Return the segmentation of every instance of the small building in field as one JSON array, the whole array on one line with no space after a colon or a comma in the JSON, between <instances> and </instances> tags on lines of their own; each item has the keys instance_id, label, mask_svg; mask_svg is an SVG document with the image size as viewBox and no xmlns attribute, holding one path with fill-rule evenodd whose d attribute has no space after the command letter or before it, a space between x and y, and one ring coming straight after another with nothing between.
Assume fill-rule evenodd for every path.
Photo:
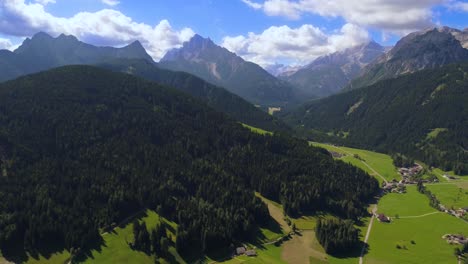
<instances>
[{"instance_id":1,"label":"small building in field","mask_svg":"<svg viewBox=\"0 0 468 264\"><path fill-rule=\"evenodd\" d=\"M390 222L390 218L386 216L383 214L379 214L378 213L377 218L380 222L388 222L386 223Z\"/></svg>"},{"instance_id":2,"label":"small building in field","mask_svg":"<svg viewBox=\"0 0 468 264\"><path fill-rule=\"evenodd\" d=\"M236 255L242 255L246 253L246 248L244 247L239 247L237 248L236 249Z\"/></svg>"},{"instance_id":3,"label":"small building in field","mask_svg":"<svg viewBox=\"0 0 468 264\"><path fill-rule=\"evenodd\" d=\"M254 257L252 256L257 256L257 254L255 250L249 250L245 252L245 255L247 256Z\"/></svg>"}]
</instances>

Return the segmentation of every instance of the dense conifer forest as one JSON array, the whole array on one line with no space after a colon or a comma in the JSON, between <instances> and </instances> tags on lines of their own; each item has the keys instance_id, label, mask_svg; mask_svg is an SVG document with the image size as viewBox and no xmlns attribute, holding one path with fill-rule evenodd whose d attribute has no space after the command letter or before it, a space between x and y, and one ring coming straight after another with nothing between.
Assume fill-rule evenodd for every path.
<instances>
[{"instance_id":1,"label":"dense conifer forest","mask_svg":"<svg viewBox=\"0 0 468 264\"><path fill-rule=\"evenodd\" d=\"M364 88L351 91L308 103L295 110L283 115L289 124L297 128L302 136L319 142L332 142L394 154L400 153L411 159L421 160L432 166L438 166L445 170L453 170L459 174L468 174L468 100L468 64L454 64L438 69L426 70L389 80L382 81L374 85Z\"/></svg>"},{"instance_id":2,"label":"dense conifer forest","mask_svg":"<svg viewBox=\"0 0 468 264\"><path fill-rule=\"evenodd\" d=\"M255 191L282 204L289 215L295 215L307 211L325 211L345 218L356 219L366 214L366 202L378 189L378 182L360 169L333 159L325 150L309 146L307 142L279 134L262 136L252 133L233 120L207 106L196 99L178 91L125 74L112 72L89 66L67 66L0 84L0 163L2 171L0 180L0 246L6 258L17 248L33 253L44 243L61 244L65 249L88 248L100 241L100 231L145 208L153 209L165 217L178 223L177 248L183 254L188 248L201 252L250 239L258 228L269 221L268 207L254 195ZM139 250L153 251L164 242L151 240L153 230L145 230L135 245Z\"/></svg>"}]
</instances>

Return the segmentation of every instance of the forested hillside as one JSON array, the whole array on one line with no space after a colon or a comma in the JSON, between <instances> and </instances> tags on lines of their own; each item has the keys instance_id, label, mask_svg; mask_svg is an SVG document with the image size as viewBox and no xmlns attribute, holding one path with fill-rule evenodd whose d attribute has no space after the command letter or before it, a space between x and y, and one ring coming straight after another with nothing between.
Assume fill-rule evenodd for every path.
<instances>
[{"instance_id":1,"label":"forested hillside","mask_svg":"<svg viewBox=\"0 0 468 264\"><path fill-rule=\"evenodd\" d=\"M98 66L115 71L123 72L135 75L155 82L173 87L184 92L200 99L216 110L227 114L238 121L264 129L271 131L276 131L291 132L292 130L282 121L272 116L251 104L244 99L222 88L209 83L193 75L183 72L176 72L159 68L157 65L146 60L130 59L116 59L98 64Z\"/></svg>"},{"instance_id":2,"label":"forested hillside","mask_svg":"<svg viewBox=\"0 0 468 264\"><path fill-rule=\"evenodd\" d=\"M145 208L153 209L165 217L178 223L176 246L179 252L208 250L247 240L252 237L256 228L265 224L269 217L266 205L253 194L257 190L264 196L282 203L287 213L293 215L306 211L322 210L346 218L357 219L366 212L366 202L378 189L377 181L361 170L345 163L334 161L328 153L321 149L310 147L307 142L279 135L269 136L257 135L193 98L171 89L128 75L86 66L69 66L21 78L0 85L0 162L2 173L0 181L0 247L5 257L18 261L23 260L17 250L33 253L42 245L60 245L65 249L80 248L82 253L100 241L100 230Z\"/></svg>"},{"instance_id":3,"label":"forested hillside","mask_svg":"<svg viewBox=\"0 0 468 264\"><path fill-rule=\"evenodd\" d=\"M332 141L359 147L385 152L406 154L416 159L420 159L432 165L440 166L447 170L453 169L459 173L467 173L468 169L468 64L454 64L439 69L427 70L389 80L382 81L372 86L352 91L311 102L290 113L284 115L290 124L298 128L306 136L315 140Z\"/></svg>"}]
</instances>

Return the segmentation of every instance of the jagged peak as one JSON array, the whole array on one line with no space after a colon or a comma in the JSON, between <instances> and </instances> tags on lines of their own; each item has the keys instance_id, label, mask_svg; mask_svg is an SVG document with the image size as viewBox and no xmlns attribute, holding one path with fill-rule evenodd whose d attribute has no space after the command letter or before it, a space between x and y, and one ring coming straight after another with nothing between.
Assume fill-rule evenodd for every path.
<instances>
[{"instance_id":1,"label":"jagged peak","mask_svg":"<svg viewBox=\"0 0 468 264\"><path fill-rule=\"evenodd\" d=\"M52 39L54 38L50 35L42 31L39 32L33 35L31 39L33 40L36 39Z\"/></svg>"}]
</instances>

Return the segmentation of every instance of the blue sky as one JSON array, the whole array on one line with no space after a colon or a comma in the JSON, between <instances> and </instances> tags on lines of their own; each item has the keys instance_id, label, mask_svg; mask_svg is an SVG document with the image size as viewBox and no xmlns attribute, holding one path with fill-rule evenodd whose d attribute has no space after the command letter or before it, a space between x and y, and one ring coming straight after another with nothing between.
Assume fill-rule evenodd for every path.
<instances>
[{"instance_id":1,"label":"blue sky","mask_svg":"<svg viewBox=\"0 0 468 264\"><path fill-rule=\"evenodd\" d=\"M393 45L399 38L413 31L441 25L445 25L461 29L468 27L468 1L448 0L415 0L411 1L395 0L216 0L155 0L151 1L134 0L0 0L0 48L14 49L24 39L39 31L43 31L55 36L61 33L76 35L82 41L97 45L121 46L139 39L157 62L169 49L178 47L196 33L212 39L217 43L244 57L265 66L276 63L299 64L307 63L319 56L351 47L372 39L384 45Z\"/></svg>"}]
</instances>

